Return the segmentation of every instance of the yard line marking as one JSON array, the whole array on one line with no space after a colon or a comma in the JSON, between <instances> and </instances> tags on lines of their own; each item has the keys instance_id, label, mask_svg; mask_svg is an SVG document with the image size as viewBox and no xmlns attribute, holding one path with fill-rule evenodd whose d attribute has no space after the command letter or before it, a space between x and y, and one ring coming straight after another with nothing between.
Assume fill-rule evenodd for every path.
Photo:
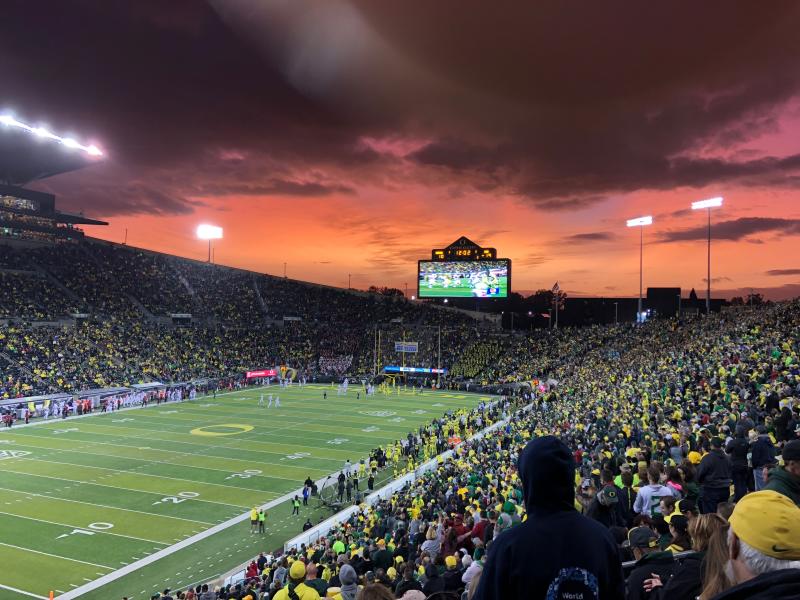
<instances>
[{"instance_id":1,"label":"yard line marking","mask_svg":"<svg viewBox=\"0 0 800 600\"><path fill-rule=\"evenodd\" d=\"M97 486L124 490L147 494L151 494L157 496L168 496L172 493L162 492L158 492L142 490L115 485L102 484L91 481L86 481L74 480L57 477L36 474L34 473L18 473L14 472L15 474L59 480L82 484L88 484ZM247 505L242 505L222 502L209 500L205 500L201 498L186 498L190 500L218 504L225 506L230 506L238 508L247 508ZM53 493L51 490L45 493ZM197 484L202 482L194 482Z\"/></svg>"},{"instance_id":2,"label":"yard line marking","mask_svg":"<svg viewBox=\"0 0 800 600\"><path fill-rule=\"evenodd\" d=\"M163 420L159 421L168 426L179 427L178 423L192 423L203 422L208 419L208 413L204 411L197 411L193 412L188 408L179 413L191 418L171 417L165 424ZM238 410L224 411L214 411L213 416L221 418L227 416L257 416L257 419L250 419L254 422L264 421L269 422L269 417L263 410L255 409L239 408ZM112 425L105 423L91 423L97 427L113 428L117 430L139 430L153 432L137 425ZM343 410L323 411L311 422L328 423L331 416L340 416ZM420 401L412 401L406 406L400 406L393 404L397 411L413 415L415 410L421 405ZM281 411L281 415L293 417L302 415L303 407L299 406L288 406ZM362 402L353 402L345 403L341 402L336 406L340 409L349 409L360 408L364 406ZM145 421L158 418L158 414L143 415ZM458 399L453 403L459 406L463 405L462 399ZM354 422L357 426L359 421L368 421L366 419L359 417ZM401 398L398 402L410 402ZM422 405L428 406L427 401L423 401ZM355 425L343 425L347 427L355 427Z\"/></svg>"},{"instance_id":3,"label":"yard line marking","mask_svg":"<svg viewBox=\"0 0 800 600\"><path fill-rule=\"evenodd\" d=\"M72 420L93 417L98 417L104 415L112 415L119 412L162 407L168 405L177 405L185 403L210 398L207 395L202 397L198 397L193 400L187 398L177 401L172 401L155 404L151 403L146 406L139 405L124 407L105 413L94 411L88 414L80 415L73 415L63 419L59 417L47 418L41 421L36 420L27 424L17 424L14 426L15 430L30 427L51 424L58 426L68 420ZM235 393L241 393L241 391L218 392L216 396L223 396ZM245 391L250 392L254 392L267 387L265 386L256 386Z\"/></svg>"},{"instance_id":4,"label":"yard line marking","mask_svg":"<svg viewBox=\"0 0 800 600\"><path fill-rule=\"evenodd\" d=\"M60 559L84 564L109 570L113 572L115 568L104 565L85 561L78 559L66 557L41 551L31 549L2 542L0 542L0 546L4 546L16 549Z\"/></svg>"},{"instance_id":5,"label":"yard line marking","mask_svg":"<svg viewBox=\"0 0 800 600\"><path fill-rule=\"evenodd\" d=\"M46 523L54 525L72 528L81 528L84 526L72 525L31 517L0 511L0 514L15 517L13 518L24 519ZM159 544L166 547L167 543L138 537L115 533L105 530L98 529L96 530L91 530L95 533L98 533L137 540L147 542Z\"/></svg>"},{"instance_id":6,"label":"yard line marking","mask_svg":"<svg viewBox=\"0 0 800 600\"><path fill-rule=\"evenodd\" d=\"M114 457L115 458L124 458L127 460L151 464L162 464L188 468L192 468L222 472L229 474L236 471L238 467L232 467L228 469L222 469L205 466L196 466L183 464L162 460L158 460L138 458L134 456ZM209 455L204 454L203 457L212 458L216 458L246 463L263 465L268 464L273 466L292 467L284 463L267 463L263 461L246 460L242 459ZM108 457L106 455L95 452L85 452L73 449L55 448L47 446L38 446L30 446L41 450L50 450L54 452L69 452L93 456ZM182 454L188 456L198 456L197 452L192 453L163 450L158 449L159 452L167 452L175 454ZM296 482L296 479L273 475L265 477L282 480ZM122 446L105 442L92 442L93 444L110 445L120 449L127 448L131 446ZM302 470L304 473L308 471L319 471L326 472L323 469L317 468L302 469L298 466L298 470Z\"/></svg>"},{"instance_id":7,"label":"yard line marking","mask_svg":"<svg viewBox=\"0 0 800 600\"><path fill-rule=\"evenodd\" d=\"M222 411L214 411L213 416L218 418L247 416L252 423L270 422L269 415L274 413L266 413L262 410L248 410L239 408L238 410ZM179 423L191 424L208 421L209 413L205 411L197 412L184 411L180 414L190 418L176 417L171 417L166 424L177 428ZM328 411L324 410L314 413L320 415L311 421L322 424L330 422L330 417L340 416L344 410L351 410L365 407L363 403L351 403L340 406L340 410ZM405 406L391 405L396 412L402 413L401 416L418 415L414 410L419 410L421 405L426 407L430 405L426 402L420 405L416 403ZM138 430L147 431L144 427L133 425L116 425L95 423L91 425L112 428L119 430ZM278 414L291 418L301 417L304 407L299 406L295 407L289 407ZM370 419L365 416L354 417L353 424L346 424L343 426L353 428ZM158 415L149 414L139 421L138 425L147 424L148 419L157 419ZM458 401L454 403L460 408L464 402ZM446 406L442 404L442 409Z\"/></svg>"},{"instance_id":8,"label":"yard line marking","mask_svg":"<svg viewBox=\"0 0 800 600\"><path fill-rule=\"evenodd\" d=\"M291 422L285 427L269 429L265 427L265 431L249 431L250 437L269 437L271 433L292 427L303 427L305 432L325 435L329 435L331 431L314 429L310 425L315 423L329 427L330 417L337 418L344 416L340 413L330 416ZM353 425L347 425L337 426L337 430L347 433L361 443L369 443L375 437L362 434L363 426L375 423L374 418L363 418ZM407 426L393 424L381 421L382 427L386 433L403 436L408 430ZM154 423L164 428L164 433L186 435L185 429L176 427L169 428L170 424ZM152 430L142 428L145 433L141 436L137 435L125 436L129 438L139 438L152 435ZM169 443L186 444L197 444L193 441L186 441L169 438ZM251 452L274 453L269 451L250 449ZM191 424L208 422L198 420L187 423L187 427ZM409 417L415 419L419 416L412 413ZM241 415L232 415L231 418L241 417ZM261 425L256 421L250 421L256 425ZM112 435L104 433L95 433L99 435ZM269 420L266 424L273 423Z\"/></svg>"},{"instance_id":9,"label":"yard line marking","mask_svg":"<svg viewBox=\"0 0 800 600\"><path fill-rule=\"evenodd\" d=\"M48 597L42 596L3 584L0 584L0 588L8 590L17 593L30 597L36 598L42 600L48 600Z\"/></svg>"},{"instance_id":10,"label":"yard line marking","mask_svg":"<svg viewBox=\"0 0 800 600\"><path fill-rule=\"evenodd\" d=\"M142 464L137 466L137 468L144 468L148 465L152 465L166 462L164 461L152 461L142 460ZM93 442L92 444L83 446L82 447L87 449L92 448L92 449L96 448L95 444L102 443L104 442ZM224 443L217 446L220 447L229 447L229 445L234 445L234 444L238 445L237 441L232 441L228 444ZM154 417L152 412L142 416L144 416L145 420L149 420ZM419 406L418 402L423 402L423 400L416 400L410 402L412 406ZM186 408L187 409L190 407L194 406L194 405L182 403L183 404L181 407L182 409ZM176 466L180 466L188 468L203 468L201 467L193 467L190 465L174 465ZM268 437L272 433L274 433L275 429L270 432L265 432L263 437ZM120 442L125 443L120 440L117 433L117 437L112 438L114 442ZM131 471L114 469L114 471L118 471L124 473L131 473ZM130 442L134 436L128 436L123 439ZM267 450L257 451L255 452L261 452L264 454L270 454L271 452ZM247 488L241 488L238 486L224 486L229 487L236 489L249 489ZM97 425L101 425L101 423L96 421L91 423L92 426ZM241 391L237 391L233 392L227 392L233 394L241 394ZM279 429L287 429L296 425L290 425ZM186 419L176 419L173 422L180 420L181 421L186 421ZM225 392L218 394L223 397L226 393ZM123 445L117 447L124 448L129 446ZM314 448L322 448L324 447L308 446ZM223 469L214 469L212 470L223 471ZM167 479L175 479L177 478L164 477ZM218 458L226 459L229 457L219 457ZM342 403L343 406L350 403L344 402L346 403ZM256 402L253 400L245 400L251 402ZM111 444L105 443L105 445L114 445L116 444ZM187 414L188 413L193 411L186 410ZM152 475L153 477L160 477L157 475ZM247 411L244 412L255 412L251 410ZM203 484L206 485L217 485L215 484ZM250 543L253 543L253 540L249 540ZM321 433L329 433L327 432L318 432ZM325 459L328 460L336 460L334 459ZM91 467L94 468L102 468L100 467ZM256 491L264 491L262 490L253 490ZM402 429L404 430L407 428L403 427ZM176 423L175 427L179 426ZM189 441L184 443L189 444ZM273 453L278 454L278 451ZM64 464L62 463L54 463L57 464ZM103 477L110 477L107 475ZM174 464L172 463L165 463L168 464ZM150 513L143 513L146 514L152 514ZM140 407L134 407L137 409ZM254 442L257 444L260 442ZM327 447L326 450L330 450ZM88 454L94 454L89 452ZM187 452L182 454L188 454ZM132 512L138 512L137 510ZM105 435L103 434L97 434L100 435ZM282 478L276 478L279 479L284 479ZM37 439L42 439L41 437ZM190 481L189 479L185 481ZM192 480L193 484L195 482ZM134 408L129 409L133 410ZM165 411L160 411L163 412ZM291 412L293 411L288 411ZM240 414L242 413L237 413ZM132 442L135 443L137 442ZM185 442L180 442L183 443ZM242 459L237 459L240 460ZM115 486L110 486L113 487ZM285 524L284 527L285 529ZM246 544L249 545L251 544Z\"/></svg>"},{"instance_id":11,"label":"yard line marking","mask_svg":"<svg viewBox=\"0 0 800 600\"><path fill-rule=\"evenodd\" d=\"M236 525L249 520L250 515L248 511L226 521L213 526L200 533L184 539L172 545L123 567L115 570L93 581L60 596L58 600L74 600L91 591L99 588L107 584L194 544ZM298 489L289 492L263 505L264 510L269 510L292 499L296 495L300 495L302 490ZM327 478L322 478L315 483L320 487ZM334 472L331 476L338 474Z\"/></svg>"},{"instance_id":12,"label":"yard line marking","mask_svg":"<svg viewBox=\"0 0 800 600\"><path fill-rule=\"evenodd\" d=\"M315 423L326 424L328 423L328 419L325 415L321 415L320 418L310 420L306 419L301 422L293 423L293 425L302 424L307 427L309 423ZM104 428L113 427L118 430L124 429L129 430L132 428L128 427L126 428L116 427L112 425L97 423L93 423L92 425L97 428ZM274 452L259 450L254 450L250 449L251 451L267 453L272 453ZM315 432L325 434L329 433L328 431L314 430ZM190 442L179 442L173 439L169 440L173 443L192 443ZM418 406L418 403L416 401L412 401L411 406ZM359 437L358 431L354 431L353 434L354 437ZM151 430L143 430L146 431L146 435L152 435ZM262 414L261 411L250 411L254 414ZM237 416L241 414L241 411L237 411L236 413L226 413L229 414L236 414ZM196 422L186 419L180 419L181 421L190 422ZM127 436L129 439L134 437L138 438L143 436ZM98 435L111 435L109 434L104 434L94 432ZM165 425L162 419L160 422L161 426ZM355 404L347 403L347 404L355 406ZM400 429L405 429L405 427L401 427ZM151 415L145 415L149 417L153 415ZM276 431L273 428L272 432ZM358 406L362 406L359 403ZM365 438L367 440L371 438ZM225 458L224 456L219 458ZM275 452L276 454L280 452ZM169 424L166 425L169 427Z\"/></svg>"},{"instance_id":13,"label":"yard line marking","mask_svg":"<svg viewBox=\"0 0 800 600\"><path fill-rule=\"evenodd\" d=\"M60 498L54 498L40 494L32 494L35 496L65 502L70 502L105 508L148 515L153 516L179 520L208 525L213 525L213 523L178 517L140 511L132 509L128 509L89 502ZM16 490L0 486L0 490L11 491L9 492L20 493L19 490Z\"/></svg>"},{"instance_id":14,"label":"yard line marking","mask_svg":"<svg viewBox=\"0 0 800 600\"><path fill-rule=\"evenodd\" d=\"M151 448L151 450L168 455L198 456L201 452L204 457L241 462L257 462L261 464L276 466L288 466L283 463L260 460L250 460L204 453L209 450L214 450L213 446L191 452L185 452L161 448ZM124 458L146 462L152 462L186 467L199 468L228 472L236 469L219 469L208 467L195 467L163 460L143 459L132 456L125 456ZM122 449L142 449L134 443L129 444L106 442L92 440L89 446L80 446L80 448L89 448L93 445L108 445ZM41 446L33 444L25 444L23 441L22 446L30 446L37 449L60 451L80 452L75 449L55 448L48 446ZM27 434L26 438L36 440L46 440L51 438L42 436ZM178 443L196 446L202 446L202 444L190 442L179 442L172 439L171 443ZM286 428L304 425L304 421L283 428L273 429L272 433ZM272 478L294 481L293 479L273 475ZM92 432L86 432L92 436L102 436L107 434ZM311 470L327 472L326 468L312 468ZM319 458L315 460L324 460L338 462L334 459ZM81 452L83 453L104 456L95 452ZM326 449L322 446L314 446L318 450ZM266 452L254 450L253 452L267 453ZM276 451L269 454L281 454ZM129 439L135 438L137 436L130 436Z\"/></svg>"}]
</instances>

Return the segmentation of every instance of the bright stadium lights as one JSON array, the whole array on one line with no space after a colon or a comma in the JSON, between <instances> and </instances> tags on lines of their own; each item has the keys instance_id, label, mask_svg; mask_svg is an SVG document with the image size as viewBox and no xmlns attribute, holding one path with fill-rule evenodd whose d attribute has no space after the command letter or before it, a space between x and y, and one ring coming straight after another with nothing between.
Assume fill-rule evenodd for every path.
<instances>
[{"instance_id":1,"label":"bright stadium lights","mask_svg":"<svg viewBox=\"0 0 800 600\"><path fill-rule=\"evenodd\" d=\"M707 283L706 306L706 313L710 315L711 281L711 209L721 207L723 203L723 197L715 197L704 200L693 202L691 206L693 210L707 209L708 213L707 246Z\"/></svg>"},{"instance_id":2,"label":"bright stadium lights","mask_svg":"<svg viewBox=\"0 0 800 600\"><path fill-rule=\"evenodd\" d=\"M722 206L723 202L723 197L715 197L709 199L698 201L692 203L692 209L694 210L718 207Z\"/></svg>"},{"instance_id":3,"label":"bright stadium lights","mask_svg":"<svg viewBox=\"0 0 800 600\"><path fill-rule=\"evenodd\" d=\"M653 221L653 216L644 216L642 217L627 220L627 227L634 227L651 225Z\"/></svg>"},{"instance_id":4,"label":"bright stadium lights","mask_svg":"<svg viewBox=\"0 0 800 600\"><path fill-rule=\"evenodd\" d=\"M197 227L197 237L202 240L221 239L223 236L223 232L222 228L217 226L205 224L202 224Z\"/></svg>"},{"instance_id":5,"label":"bright stadium lights","mask_svg":"<svg viewBox=\"0 0 800 600\"><path fill-rule=\"evenodd\" d=\"M208 240L208 262L211 263L212 255L212 240L217 239L223 239L223 230L221 227L208 224L202 224L197 227L196 232L197 238L201 240Z\"/></svg>"},{"instance_id":6,"label":"bright stadium lights","mask_svg":"<svg viewBox=\"0 0 800 600\"><path fill-rule=\"evenodd\" d=\"M62 137L55 134L43 127L34 127L26 124L7 114L0 115L0 124L7 127L11 127L27 131L41 138L54 140L69 148L73 149L80 150L92 156L103 156L103 152L95 145L84 145L71 138Z\"/></svg>"},{"instance_id":7,"label":"bright stadium lights","mask_svg":"<svg viewBox=\"0 0 800 600\"><path fill-rule=\"evenodd\" d=\"M62 139L57 136L43 127L33 128L32 132L39 137L51 139L60 140Z\"/></svg>"},{"instance_id":8,"label":"bright stadium lights","mask_svg":"<svg viewBox=\"0 0 800 600\"><path fill-rule=\"evenodd\" d=\"M640 280L638 304L638 315L641 315L642 314L643 290L643 232L644 226L652 225L653 221L653 216L643 216L641 217L627 220L627 227L640 227ZM637 316L638 321L641 317Z\"/></svg>"},{"instance_id":9,"label":"bright stadium lights","mask_svg":"<svg viewBox=\"0 0 800 600\"><path fill-rule=\"evenodd\" d=\"M8 115L0 115L0 123L1 123L7 126L12 126L30 130L31 128L13 118L12 116Z\"/></svg>"}]
</instances>

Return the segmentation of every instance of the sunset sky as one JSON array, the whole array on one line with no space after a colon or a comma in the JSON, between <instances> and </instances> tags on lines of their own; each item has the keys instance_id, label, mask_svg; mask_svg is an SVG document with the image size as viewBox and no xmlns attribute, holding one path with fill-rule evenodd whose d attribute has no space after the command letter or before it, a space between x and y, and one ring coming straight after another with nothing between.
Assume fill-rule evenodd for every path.
<instances>
[{"instance_id":1,"label":"sunset sky","mask_svg":"<svg viewBox=\"0 0 800 600\"><path fill-rule=\"evenodd\" d=\"M706 287L705 214L688 210L692 201L722 195L726 204L713 212L713 285L718 296L738 295L752 288L774 299L800 294L800 3L700 3L474 2L450 0L210 0L12 0L5 3L0 28L0 111L101 146L107 158L88 168L35 183L34 188L56 192L61 208L108 220L110 227L87 228L87 234L121 242L127 228L128 244L205 260L207 246L193 238L197 223L222 225L226 237L215 246L216 262L280 275L318 282L363 288L373 285L415 286L416 260L464 235L514 261L512 289L525 293L558 282L572 295L624 296L638 293L638 231L626 229L625 219L651 213L656 223L645 230L645 286Z\"/></svg>"}]
</instances>

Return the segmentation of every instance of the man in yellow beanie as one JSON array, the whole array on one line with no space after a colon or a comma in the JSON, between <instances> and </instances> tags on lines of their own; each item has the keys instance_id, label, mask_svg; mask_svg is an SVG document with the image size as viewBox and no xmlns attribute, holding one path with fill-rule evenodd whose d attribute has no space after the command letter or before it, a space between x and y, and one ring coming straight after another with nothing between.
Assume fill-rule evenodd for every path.
<instances>
[{"instance_id":1,"label":"man in yellow beanie","mask_svg":"<svg viewBox=\"0 0 800 600\"><path fill-rule=\"evenodd\" d=\"M445 591L450 591L454 592L463 587L463 584L461 580L463 572L460 568L460 560L454 555L449 555L445 557L446 572L442 575L445 583Z\"/></svg>"},{"instance_id":2,"label":"man in yellow beanie","mask_svg":"<svg viewBox=\"0 0 800 600\"><path fill-rule=\"evenodd\" d=\"M316 590L305 583L306 573L306 564L299 560L295 560L292 564L289 570L289 580L286 586L281 589L273 596L273 600L319 600L320 596Z\"/></svg>"},{"instance_id":3,"label":"man in yellow beanie","mask_svg":"<svg viewBox=\"0 0 800 600\"><path fill-rule=\"evenodd\" d=\"M713 600L738 600L743 599L772 600L797 599L800 595L800 509L787 497L777 492L766 490L746 495L736 506L729 520L728 544L729 560L725 568L727 577L735 586L716 596Z\"/></svg>"}]
</instances>

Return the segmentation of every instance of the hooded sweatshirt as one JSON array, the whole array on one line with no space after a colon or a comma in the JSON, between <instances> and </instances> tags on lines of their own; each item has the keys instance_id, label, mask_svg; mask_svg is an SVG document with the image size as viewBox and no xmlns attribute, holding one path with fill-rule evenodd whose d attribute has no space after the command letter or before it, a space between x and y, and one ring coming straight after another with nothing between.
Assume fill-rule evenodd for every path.
<instances>
[{"instance_id":1,"label":"hooded sweatshirt","mask_svg":"<svg viewBox=\"0 0 800 600\"><path fill-rule=\"evenodd\" d=\"M767 434L760 434L757 439L753 444L751 450L752 453L751 458L752 467L755 469L761 468L774 462L776 457L776 450L772 442Z\"/></svg>"},{"instance_id":2,"label":"hooded sweatshirt","mask_svg":"<svg viewBox=\"0 0 800 600\"><path fill-rule=\"evenodd\" d=\"M748 581L731 588L714 597L714 600L797 600L800 587L800 569L785 569L762 574Z\"/></svg>"},{"instance_id":3,"label":"hooded sweatshirt","mask_svg":"<svg viewBox=\"0 0 800 600\"><path fill-rule=\"evenodd\" d=\"M524 496L528 517L525 522L502 533L492 544L475 596L476 600L508 599L513 598L564 600L579 598L593 600L624 597L624 580L616 544L606 528L574 510L574 485L575 462L570 450L559 440L551 435L531 440L521 454L518 466L524 489Z\"/></svg>"},{"instance_id":4,"label":"hooded sweatshirt","mask_svg":"<svg viewBox=\"0 0 800 600\"><path fill-rule=\"evenodd\" d=\"M800 508L800 477L796 476L780 467L770 470L768 481L764 489L778 492L786 496L790 499Z\"/></svg>"}]
</instances>

